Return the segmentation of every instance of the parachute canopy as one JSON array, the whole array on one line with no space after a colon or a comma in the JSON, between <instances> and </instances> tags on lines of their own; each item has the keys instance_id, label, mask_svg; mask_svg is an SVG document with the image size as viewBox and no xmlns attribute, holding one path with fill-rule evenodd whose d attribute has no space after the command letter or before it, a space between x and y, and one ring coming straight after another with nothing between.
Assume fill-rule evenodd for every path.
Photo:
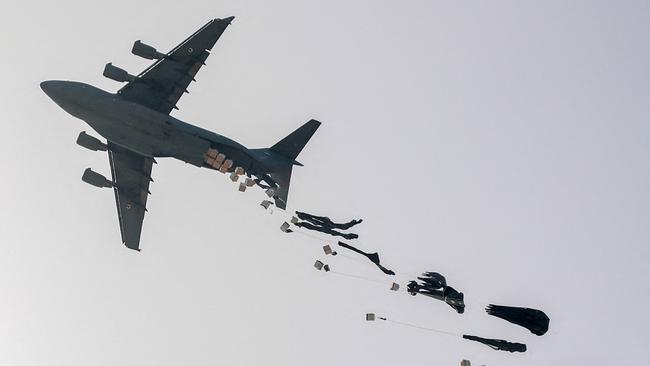
<instances>
[{"instance_id":1,"label":"parachute canopy","mask_svg":"<svg viewBox=\"0 0 650 366\"><path fill-rule=\"evenodd\" d=\"M395 272L382 266L380 263L380 261L378 253L367 253L360 250L348 244L338 241L338 245L342 247L350 250L362 255L366 257L380 269L384 273L388 275L395 275Z\"/></svg>"},{"instance_id":2,"label":"parachute canopy","mask_svg":"<svg viewBox=\"0 0 650 366\"><path fill-rule=\"evenodd\" d=\"M540 336L545 334L548 330L550 319L543 311L535 309L527 308L504 306L491 304L485 309L488 314L505 320L511 323L519 325L527 329L536 335Z\"/></svg>"},{"instance_id":3,"label":"parachute canopy","mask_svg":"<svg viewBox=\"0 0 650 366\"><path fill-rule=\"evenodd\" d=\"M362 222L362 220L352 220L346 223L338 223L334 222L328 217L315 215L303 212L297 211L296 210L296 214L300 220L306 221L318 226L326 228L346 230Z\"/></svg>"},{"instance_id":4,"label":"parachute canopy","mask_svg":"<svg viewBox=\"0 0 650 366\"><path fill-rule=\"evenodd\" d=\"M358 238L358 235L354 233L342 233L333 229L330 227L326 227L315 225L305 221L298 221L294 222L292 221L293 224L298 227L320 232L334 236L339 236L349 240Z\"/></svg>"},{"instance_id":5,"label":"parachute canopy","mask_svg":"<svg viewBox=\"0 0 650 366\"><path fill-rule=\"evenodd\" d=\"M497 339L490 339L469 335L463 335L463 338L485 344L486 345L495 350L499 350L513 352L526 352L526 346L525 344L509 342L505 340Z\"/></svg>"},{"instance_id":6,"label":"parachute canopy","mask_svg":"<svg viewBox=\"0 0 650 366\"><path fill-rule=\"evenodd\" d=\"M422 276L416 278L422 282L410 281L407 286L407 291L413 296L419 294L443 301L456 310L460 314L464 313L465 306L464 301L464 294L455 290L453 287L447 285L445 277L437 272L426 272L422 274Z\"/></svg>"}]
</instances>

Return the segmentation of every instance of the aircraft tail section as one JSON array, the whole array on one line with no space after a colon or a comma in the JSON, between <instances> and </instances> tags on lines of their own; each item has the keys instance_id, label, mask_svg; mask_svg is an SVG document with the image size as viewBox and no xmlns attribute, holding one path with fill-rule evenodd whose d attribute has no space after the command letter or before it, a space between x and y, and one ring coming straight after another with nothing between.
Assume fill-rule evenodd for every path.
<instances>
[{"instance_id":1,"label":"aircraft tail section","mask_svg":"<svg viewBox=\"0 0 650 366\"><path fill-rule=\"evenodd\" d=\"M293 161L294 161L315 132L321 124L319 121L312 119L300 127L270 148L273 151Z\"/></svg>"},{"instance_id":2,"label":"aircraft tail section","mask_svg":"<svg viewBox=\"0 0 650 366\"><path fill-rule=\"evenodd\" d=\"M321 124L319 121L312 119L281 140L270 148L269 150L287 160L287 164L282 164L274 169L269 174L273 180L277 183L278 187L276 187L274 197L276 206L281 209L286 209L288 195L293 165L302 165L295 160L307 143Z\"/></svg>"}]
</instances>

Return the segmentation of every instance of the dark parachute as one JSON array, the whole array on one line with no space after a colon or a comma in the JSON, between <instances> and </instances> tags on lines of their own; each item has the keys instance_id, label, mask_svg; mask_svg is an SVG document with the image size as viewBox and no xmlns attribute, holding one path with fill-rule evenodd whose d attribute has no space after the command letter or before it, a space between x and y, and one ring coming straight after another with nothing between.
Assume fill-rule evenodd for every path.
<instances>
[{"instance_id":1,"label":"dark parachute","mask_svg":"<svg viewBox=\"0 0 650 366\"><path fill-rule=\"evenodd\" d=\"M529 330L534 334L540 336L545 334L548 330L550 319L543 311L535 309L527 308L504 306L490 304L485 310L490 315L503 319L507 321L521 326Z\"/></svg>"},{"instance_id":2,"label":"dark parachute","mask_svg":"<svg viewBox=\"0 0 650 366\"><path fill-rule=\"evenodd\" d=\"M421 275L423 276L416 278L422 282L421 284L416 281L410 281L407 286L407 291L412 295L420 294L443 301L456 310L460 314L464 313L465 304L464 303L464 294L447 285L445 277L437 272L426 272Z\"/></svg>"},{"instance_id":3,"label":"dark parachute","mask_svg":"<svg viewBox=\"0 0 650 366\"><path fill-rule=\"evenodd\" d=\"M495 350L499 350L513 352L526 352L526 346L525 344L509 342L505 340L497 339L490 339L469 335L463 335L463 338L485 344L486 345Z\"/></svg>"},{"instance_id":4,"label":"dark parachute","mask_svg":"<svg viewBox=\"0 0 650 366\"><path fill-rule=\"evenodd\" d=\"M340 236L344 238L349 240L358 238L358 235L353 233L342 233L332 229L328 227L323 227L316 225L314 225L308 222L303 222L298 221L294 222L295 226L303 228L314 231L317 231L334 236Z\"/></svg>"},{"instance_id":5,"label":"dark parachute","mask_svg":"<svg viewBox=\"0 0 650 366\"><path fill-rule=\"evenodd\" d=\"M312 215L304 212L296 211L297 218L296 216L291 219L291 223L298 227L304 228L310 230L317 231L334 236L339 236L349 240L358 238L358 235L354 233L342 233L333 229L346 230L362 222L362 220L353 220L346 223L334 223L329 217Z\"/></svg>"},{"instance_id":6,"label":"dark parachute","mask_svg":"<svg viewBox=\"0 0 650 366\"><path fill-rule=\"evenodd\" d=\"M380 261L378 253L367 253L360 250L348 244L338 241L338 245L342 247L350 250L362 255L366 257L380 269L384 273L388 275L395 275L395 272L382 266L380 263Z\"/></svg>"},{"instance_id":7,"label":"dark parachute","mask_svg":"<svg viewBox=\"0 0 650 366\"><path fill-rule=\"evenodd\" d=\"M307 221L315 225L328 228L346 230L362 222L362 219L356 220L352 220L346 223L336 223L332 221L329 217L319 216L313 215L305 212L295 211L298 218L304 221Z\"/></svg>"}]
</instances>

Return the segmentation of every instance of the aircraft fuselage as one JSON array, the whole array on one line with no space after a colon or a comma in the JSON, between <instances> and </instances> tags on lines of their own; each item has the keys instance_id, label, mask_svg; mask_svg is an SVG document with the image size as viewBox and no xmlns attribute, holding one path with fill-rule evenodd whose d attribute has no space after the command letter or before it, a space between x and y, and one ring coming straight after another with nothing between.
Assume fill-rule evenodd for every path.
<instances>
[{"instance_id":1,"label":"aircraft fuselage","mask_svg":"<svg viewBox=\"0 0 650 366\"><path fill-rule=\"evenodd\" d=\"M209 148L217 148L235 162L235 166L240 166L249 171L271 171L273 164L265 164L266 149L250 149L226 137L190 124L136 103L125 100L118 94L110 93L87 84L70 81L45 81L40 86L50 98L68 113L84 121L98 133L109 141L145 156L154 157L172 157L200 167L205 166L204 157ZM272 163L274 159L267 159Z\"/></svg>"}]
</instances>

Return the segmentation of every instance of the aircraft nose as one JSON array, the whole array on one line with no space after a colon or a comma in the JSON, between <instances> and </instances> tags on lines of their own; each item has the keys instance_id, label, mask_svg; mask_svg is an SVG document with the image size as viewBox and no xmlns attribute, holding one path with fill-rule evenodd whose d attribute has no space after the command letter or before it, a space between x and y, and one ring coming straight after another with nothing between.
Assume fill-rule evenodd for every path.
<instances>
[{"instance_id":1,"label":"aircraft nose","mask_svg":"<svg viewBox=\"0 0 650 366\"><path fill-rule=\"evenodd\" d=\"M49 81L44 81L40 83L40 86L44 93L50 97L51 99L55 99L56 96L61 89L62 83L61 81L53 80L47 80Z\"/></svg>"}]
</instances>

